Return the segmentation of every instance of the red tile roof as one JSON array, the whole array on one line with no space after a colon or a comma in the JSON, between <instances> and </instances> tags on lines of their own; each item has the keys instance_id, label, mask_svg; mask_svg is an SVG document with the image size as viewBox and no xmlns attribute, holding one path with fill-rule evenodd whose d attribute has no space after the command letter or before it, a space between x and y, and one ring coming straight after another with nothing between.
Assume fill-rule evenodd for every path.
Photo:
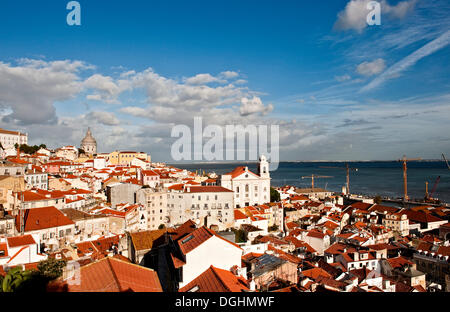
<instances>
[{"instance_id":1,"label":"red tile roof","mask_svg":"<svg viewBox=\"0 0 450 312\"><path fill-rule=\"evenodd\" d=\"M314 280L318 279L320 277L331 278L332 276L324 270L321 268L315 268L303 271L302 272L303 276L309 277L310 278Z\"/></svg>"},{"instance_id":2,"label":"red tile roof","mask_svg":"<svg viewBox=\"0 0 450 312\"><path fill-rule=\"evenodd\" d=\"M1 251L5 254L2 256L0 256L0 258L8 257L8 247L6 243L0 243L0 251ZM1 265L0 267L2 267Z\"/></svg>"},{"instance_id":3,"label":"red tile roof","mask_svg":"<svg viewBox=\"0 0 450 312\"><path fill-rule=\"evenodd\" d=\"M232 193L233 191L228 189L221 186L190 186L185 189L187 193L193 193L212 192L230 192Z\"/></svg>"},{"instance_id":4,"label":"red tile roof","mask_svg":"<svg viewBox=\"0 0 450 312\"><path fill-rule=\"evenodd\" d=\"M233 171L230 172L225 174L226 175L231 175L233 179L237 177L246 172L245 169L247 167L241 166L240 167L236 167ZM253 175L259 177L259 176L249 170L248 169L248 173Z\"/></svg>"},{"instance_id":5,"label":"red tile roof","mask_svg":"<svg viewBox=\"0 0 450 312\"><path fill-rule=\"evenodd\" d=\"M162 288L156 272L150 269L134 264L123 261L116 258L105 258L99 261L80 267L80 285L59 285L59 288L53 289L50 285L49 290L76 292L162 292Z\"/></svg>"},{"instance_id":6,"label":"red tile roof","mask_svg":"<svg viewBox=\"0 0 450 312\"><path fill-rule=\"evenodd\" d=\"M152 170L143 170L142 173L142 175L147 176L158 176L160 175Z\"/></svg>"},{"instance_id":7,"label":"red tile roof","mask_svg":"<svg viewBox=\"0 0 450 312\"><path fill-rule=\"evenodd\" d=\"M237 220L246 219L248 218L244 213L237 209L234 209L234 219Z\"/></svg>"},{"instance_id":8,"label":"red tile roof","mask_svg":"<svg viewBox=\"0 0 450 312\"><path fill-rule=\"evenodd\" d=\"M193 250L212 237L215 236L236 247L242 249L237 244L233 243L218 235L212 230L202 226L183 238L178 240L178 244L183 254L185 255Z\"/></svg>"},{"instance_id":9,"label":"red tile roof","mask_svg":"<svg viewBox=\"0 0 450 312\"><path fill-rule=\"evenodd\" d=\"M37 244L31 235L24 235L22 236L11 237L7 238L9 247L16 247L34 244Z\"/></svg>"},{"instance_id":10,"label":"red tile roof","mask_svg":"<svg viewBox=\"0 0 450 312\"><path fill-rule=\"evenodd\" d=\"M422 211L418 211L406 210L405 213L408 217L409 220L421 223L425 223L434 222L445 221L428 213L426 213Z\"/></svg>"},{"instance_id":11,"label":"red tile roof","mask_svg":"<svg viewBox=\"0 0 450 312\"><path fill-rule=\"evenodd\" d=\"M44 229L64 226L74 224L74 222L67 217L59 210L52 206L50 207L36 208L30 209L26 209L24 212L25 233L26 232ZM20 231L21 225L19 214L16 218L16 227L18 231Z\"/></svg>"},{"instance_id":12,"label":"red tile roof","mask_svg":"<svg viewBox=\"0 0 450 312\"><path fill-rule=\"evenodd\" d=\"M390 265L393 268L401 268L406 265L412 266L413 264L412 262L401 256L393 258L390 258L386 260Z\"/></svg>"},{"instance_id":13,"label":"red tile roof","mask_svg":"<svg viewBox=\"0 0 450 312\"><path fill-rule=\"evenodd\" d=\"M311 230L307 235L307 236L317 238L323 239L325 236L325 234L316 230Z\"/></svg>"},{"instance_id":14,"label":"red tile roof","mask_svg":"<svg viewBox=\"0 0 450 312\"><path fill-rule=\"evenodd\" d=\"M179 290L181 292L187 292L191 290L199 292L239 292L248 291L247 283L244 278L235 276L234 274L228 271L212 266L188 284Z\"/></svg>"}]
</instances>

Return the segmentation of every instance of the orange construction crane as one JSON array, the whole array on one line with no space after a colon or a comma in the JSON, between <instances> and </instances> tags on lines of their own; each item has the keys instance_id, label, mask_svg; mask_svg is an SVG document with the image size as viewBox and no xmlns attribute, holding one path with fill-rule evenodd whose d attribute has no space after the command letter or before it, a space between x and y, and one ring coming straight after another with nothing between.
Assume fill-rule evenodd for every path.
<instances>
[{"instance_id":1,"label":"orange construction crane","mask_svg":"<svg viewBox=\"0 0 450 312\"><path fill-rule=\"evenodd\" d=\"M311 176L303 176L302 179L309 178L307 179L311 179L312 183L312 188L314 191L314 179L321 178L333 178L333 176L321 176L312 174Z\"/></svg>"},{"instance_id":2,"label":"orange construction crane","mask_svg":"<svg viewBox=\"0 0 450 312\"><path fill-rule=\"evenodd\" d=\"M326 167L324 166L319 168L341 169L347 170L346 171L346 187L347 195L350 195L350 170L354 171L358 171L359 169L357 168L349 167L349 165L350 164L346 163L346 167L345 168L341 167Z\"/></svg>"},{"instance_id":3,"label":"orange construction crane","mask_svg":"<svg viewBox=\"0 0 450 312\"><path fill-rule=\"evenodd\" d=\"M404 201L407 201L409 198L407 194L407 162L410 161L423 160L420 158L414 158L408 159L404 154L403 158L398 160L398 161L403 163L403 173L404 191Z\"/></svg>"}]
</instances>

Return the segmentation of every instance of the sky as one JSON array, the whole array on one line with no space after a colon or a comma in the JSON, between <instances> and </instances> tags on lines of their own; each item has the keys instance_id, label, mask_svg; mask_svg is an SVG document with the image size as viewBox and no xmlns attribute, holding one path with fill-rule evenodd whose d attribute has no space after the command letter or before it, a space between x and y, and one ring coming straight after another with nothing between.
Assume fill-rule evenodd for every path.
<instances>
[{"instance_id":1,"label":"sky","mask_svg":"<svg viewBox=\"0 0 450 312\"><path fill-rule=\"evenodd\" d=\"M66 0L20 2L11 0L2 0L0 6L0 128L28 132L30 145L44 143L53 148L79 144L89 126L97 140L99 152L133 150L149 152L154 160L171 162L172 130L176 125L192 126L194 117L202 117L204 125L279 125L280 160L392 160L406 156L436 159L443 153L450 154L450 2L443 0L381 0L381 25L367 25L368 0L336 0L317 3L313 1L275 1L257 0L197 1L151 0L105 1L97 0L81 1L81 26L68 26Z\"/></svg>"}]
</instances>

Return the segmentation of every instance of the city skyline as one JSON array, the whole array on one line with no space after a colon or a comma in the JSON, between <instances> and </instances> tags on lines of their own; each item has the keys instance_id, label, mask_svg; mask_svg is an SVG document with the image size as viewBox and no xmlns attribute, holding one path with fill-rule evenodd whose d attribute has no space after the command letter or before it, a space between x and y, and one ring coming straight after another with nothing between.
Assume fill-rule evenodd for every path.
<instances>
[{"instance_id":1,"label":"city skyline","mask_svg":"<svg viewBox=\"0 0 450 312\"><path fill-rule=\"evenodd\" d=\"M322 9L305 2L274 5L271 1L212 3L203 2L169 4L156 1L123 5L119 2L81 1L82 26L66 25L66 1L31 2L25 9L12 1L5 1L0 9L0 78L1 128L30 133L30 144L45 143L51 147L79 144L89 125L97 141L99 153L117 149L150 152L154 160L170 162L171 128L178 124L191 125L195 116L216 125L239 124L280 124L280 160L380 160L399 159L403 154L437 160L441 153L450 153L448 136L450 113L448 68L450 35L448 18L449 6L445 1L382 1L382 25L368 26L365 22L367 0L332 1Z\"/></svg>"}]
</instances>

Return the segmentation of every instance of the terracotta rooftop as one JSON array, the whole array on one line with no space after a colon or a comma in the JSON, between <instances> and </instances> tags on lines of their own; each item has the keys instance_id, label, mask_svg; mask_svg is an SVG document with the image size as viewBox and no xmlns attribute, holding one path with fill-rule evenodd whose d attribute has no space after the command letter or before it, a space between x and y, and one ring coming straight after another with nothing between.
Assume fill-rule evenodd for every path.
<instances>
[{"instance_id":1,"label":"terracotta rooftop","mask_svg":"<svg viewBox=\"0 0 450 312\"><path fill-rule=\"evenodd\" d=\"M18 247L28 245L37 244L31 235L24 235L22 236L11 237L7 238L9 247Z\"/></svg>"},{"instance_id":2,"label":"terracotta rooftop","mask_svg":"<svg viewBox=\"0 0 450 312\"><path fill-rule=\"evenodd\" d=\"M74 224L74 222L67 217L60 211L56 207L51 206L51 207L36 208L30 209L26 209L24 213L25 232L26 232L44 229L64 226ZM20 232L21 224L19 216L16 216L16 228Z\"/></svg>"},{"instance_id":3,"label":"terracotta rooftop","mask_svg":"<svg viewBox=\"0 0 450 312\"><path fill-rule=\"evenodd\" d=\"M241 277L235 276L232 272L228 271L211 266L204 272L188 284L179 290L181 292L197 291L195 292L239 292L248 291L247 283L245 279Z\"/></svg>"},{"instance_id":4,"label":"terracotta rooftop","mask_svg":"<svg viewBox=\"0 0 450 312\"><path fill-rule=\"evenodd\" d=\"M234 246L241 249L237 244L233 243L218 235L212 230L202 226L191 233L187 235L183 238L178 240L178 244L182 253L185 255L193 250L209 239L214 236L225 241Z\"/></svg>"},{"instance_id":5,"label":"terracotta rooftop","mask_svg":"<svg viewBox=\"0 0 450 312\"><path fill-rule=\"evenodd\" d=\"M80 285L68 285L60 284L56 286L51 285L48 291L88 292L162 292L162 288L156 272L150 269L134 264L123 261L116 258L105 258L101 260L81 267L80 270Z\"/></svg>"},{"instance_id":6,"label":"terracotta rooftop","mask_svg":"<svg viewBox=\"0 0 450 312\"><path fill-rule=\"evenodd\" d=\"M241 175L246 172L246 169L246 167L242 166L238 167L237 167L232 171L224 175L231 175L232 179L233 179ZM259 177L259 176L249 170L247 172L248 173L254 176ZM248 169L248 166L247 168Z\"/></svg>"},{"instance_id":7,"label":"terracotta rooftop","mask_svg":"<svg viewBox=\"0 0 450 312\"><path fill-rule=\"evenodd\" d=\"M145 231L141 232L131 233L130 234L135 250L137 251L144 250L148 250L152 249L154 242L158 240L164 239L164 233L166 232L165 228L160 230Z\"/></svg>"}]
</instances>

